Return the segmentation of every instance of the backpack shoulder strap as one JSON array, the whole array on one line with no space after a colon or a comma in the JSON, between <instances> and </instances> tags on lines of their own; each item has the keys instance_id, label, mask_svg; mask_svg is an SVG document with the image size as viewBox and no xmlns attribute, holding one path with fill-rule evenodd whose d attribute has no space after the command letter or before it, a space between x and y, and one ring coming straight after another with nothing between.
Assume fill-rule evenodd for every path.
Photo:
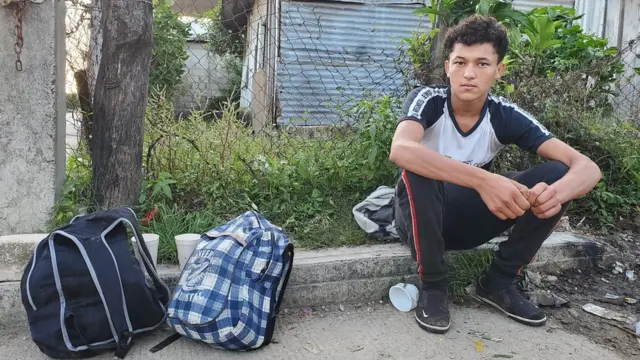
<instances>
[{"instance_id":1,"label":"backpack shoulder strap","mask_svg":"<svg viewBox=\"0 0 640 360\"><path fill-rule=\"evenodd\" d=\"M83 258L103 304L117 348L116 355L122 359L130 348L133 331L126 307L119 271L113 256L104 256L105 253L110 253L110 248L101 241L94 241L84 244L74 235L65 230L55 230L49 238L49 245L54 275L55 283L61 298L61 303L64 304L64 300L58 268L56 249L56 239L63 237L71 240L78 249ZM63 337L68 348L73 351L82 350L82 348L74 348L70 341L65 327L62 323ZM117 274L119 281L113 281L113 274ZM91 344L86 344L87 348L91 348Z\"/></svg>"},{"instance_id":2,"label":"backpack shoulder strap","mask_svg":"<svg viewBox=\"0 0 640 360\"><path fill-rule=\"evenodd\" d=\"M135 212L129 208L123 208L115 210L120 216L132 229L136 238L136 243L140 254L142 258L145 269L147 273L152 280L159 295L159 299L164 307L166 309L171 298L171 292L167 285L160 279L152 260L151 255L143 238Z\"/></svg>"},{"instance_id":3,"label":"backpack shoulder strap","mask_svg":"<svg viewBox=\"0 0 640 360\"><path fill-rule=\"evenodd\" d=\"M151 255L143 238L135 212L130 207L125 207L108 210L103 212L95 213L74 218L74 222L82 220L97 223L104 227L103 231L115 225L119 222L124 222L133 232L136 239L136 243L146 272L153 282L160 301L166 310L170 300L171 292L166 284L160 278L153 264Z\"/></svg>"}]
</instances>

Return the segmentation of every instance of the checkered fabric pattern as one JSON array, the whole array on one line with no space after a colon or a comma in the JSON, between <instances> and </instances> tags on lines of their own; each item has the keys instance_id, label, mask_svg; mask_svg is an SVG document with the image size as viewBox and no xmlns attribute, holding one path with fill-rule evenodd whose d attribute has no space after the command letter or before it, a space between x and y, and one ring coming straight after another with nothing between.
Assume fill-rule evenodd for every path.
<instances>
[{"instance_id":1,"label":"checkered fabric pattern","mask_svg":"<svg viewBox=\"0 0 640 360\"><path fill-rule=\"evenodd\" d=\"M262 346L269 331L273 332L276 304L282 290L282 281L285 274L285 268L292 265L285 255L290 244L286 235L257 212L248 211L235 219L202 235L201 242L196 248L185 266L169 306L167 322L177 332L186 337L207 343L215 347L238 350L254 349ZM230 235L212 236L213 233L233 233L235 237ZM245 239L246 247L235 238Z\"/></svg>"}]
</instances>

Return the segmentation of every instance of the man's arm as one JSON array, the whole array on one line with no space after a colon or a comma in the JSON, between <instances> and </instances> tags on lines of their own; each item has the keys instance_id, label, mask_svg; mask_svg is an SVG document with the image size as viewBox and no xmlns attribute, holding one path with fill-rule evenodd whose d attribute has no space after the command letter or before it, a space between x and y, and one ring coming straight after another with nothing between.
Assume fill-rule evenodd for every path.
<instances>
[{"instance_id":1,"label":"man's arm","mask_svg":"<svg viewBox=\"0 0 640 360\"><path fill-rule=\"evenodd\" d=\"M531 153L535 153L549 160L556 160L566 165L569 169L568 173L561 179L550 185L543 183L537 184L529 190L527 197L533 213L540 218L548 218L557 214L561 210L563 203L585 194L593 188L601 178L601 174L597 165L588 158L560 140L554 138L552 134L532 116L515 105L508 103L504 100L498 100L500 110L492 121L499 141L503 144L515 144L522 149Z\"/></svg>"},{"instance_id":2,"label":"man's arm","mask_svg":"<svg viewBox=\"0 0 640 360\"><path fill-rule=\"evenodd\" d=\"M567 144L557 138L553 138L546 141L538 148L537 153L544 158L551 160L556 160L566 165L569 169L566 175L551 186L555 189L559 202L564 203L586 194L594 188L601 179L602 175L600 169L596 163Z\"/></svg>"},{"instance_id":3,"label":"man's arm","mask_svg":"<svg viewBox=\"0 0 640 360\"><path fill-rule=\"evenodd\" d=\"M444 156L424 146L420 141L424 134L424 128L420 123L413 121L404 121L399 123L392 141L389 159L399 167L427 178L453 183L466 187L475 188L483 179L486 171L480 168L475 167Z\"/></svg>"},{"instance_id":4,"label":"man's arm","mask_svg":"<svg viewBox=\"0 0 640 360\"><path fill-rule=\"evenodd\" d=\"M523 215L530 205L519 189L507 178L444 156L424 146L420 141L425 133L423 125L415 121L401 121L397 128L392 142L389 159L399 167L427 178L448 182L475 189L481 196L483 200L494 214L502 219L515 218Z\"/></svg>"}]
</instances>

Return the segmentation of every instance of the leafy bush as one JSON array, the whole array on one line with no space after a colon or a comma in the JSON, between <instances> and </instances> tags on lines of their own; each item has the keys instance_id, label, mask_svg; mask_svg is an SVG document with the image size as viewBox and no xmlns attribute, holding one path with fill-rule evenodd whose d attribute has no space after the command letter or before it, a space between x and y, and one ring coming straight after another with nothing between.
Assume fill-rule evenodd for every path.
<instances>
[{"instance_id":1,"label":"leafy bush","mask_svg":"<svg viewBox=\"0 0 640 360\"><path fill-rule=\"evenodd\" d=\"M243 56L245 43L245 32L231 33L223 27L222 20L222 1L217 6L201 15L202 18L207 20L207 31L206 40L208 40L210 45L210 49L215 55L223 56L229 54L239 57Z\"/></svg>"},{"instance_id":2,"label":"leafy bush","mask_svg":"<svg viewBox=\"0 0 640 360\"><path fill-rule=\"evenodd\" d=\"M565 78L572 77L573 85L585 89L580 105L586 104L592 107L610 107L607 96L613 93L617 76L624 72L624 64L620 61L617 48L607 46L607 39L584 33L579 25L572 23L580 16L575 16L575 10L559 6L535 9L529 13L531 29L523 26L520 30L526 35L525 40L511 45L507 61L509 70L502 82L511 84L507 91L526 85L531 77L548 78L556 77Z\"/></svg>"},{"instance_id":3,"label":"leafy bush","mask_svg":"<svg viewBox=\"0 0 640 360\"><path fill-rule=\"evenodd\" d=\"M90 155L82 148L79 150L71 152L68 156L66 167L66 174L62 189L62 197L54 206L51 218L49 221L49 227L53 228L66 223L77 214L85 212L90 208L92 195L91 186L91 175L92 173Z\"/></svg>"},{"instance_id":4,"label":"leafy bush","mask_svg":"<svg viewBox=\"0 0 640 360\"><path fill-rule=\"evenodd\" d=\"M220 59L222 72L227 74L225 81L215 96L207 100L206 109L208 115L218 119L227 102L240 102L240 91L242 79L242 68L245 43L245 32L231 33L223 27L222 18L222 3L220 2L216 7L200 15L203 24L207 30L203 38L208 44L208 51L214 56Z\"/></svg>"},{"instance_id":5,"label":"leafy bush","mask_svg":"<svg viewBox=\"0 0 640 360\"><path fill-rule=\"evenodd\" d=\"M446 26L450 27L454 26L464 19L474 14L492 16L509 28L517 27L527 22L527 16L522 12L513 8L513 0L431 0L429 5L415 11L415 13L422 16L427 15L430 17L431 23L435 23L435 16L440 16Z\"/></svg>"},{"instance_id":6,"label":"leafy bush","mask_svg":"<svg viewBox=\"0 0 640 360\"><path fill-rule=\"evenodd\" d=\"M188 57L186 50L187 40L189 33L189 25L181 21L177 13L172 10L172 2L168 0L153 0L154 9L153 38L154 43L152 53L151 67L149 77L149 88L151 92L156 91L163 91L170 95L179 88L186 69L186 61Z\"/></svg>"}]
</instances>

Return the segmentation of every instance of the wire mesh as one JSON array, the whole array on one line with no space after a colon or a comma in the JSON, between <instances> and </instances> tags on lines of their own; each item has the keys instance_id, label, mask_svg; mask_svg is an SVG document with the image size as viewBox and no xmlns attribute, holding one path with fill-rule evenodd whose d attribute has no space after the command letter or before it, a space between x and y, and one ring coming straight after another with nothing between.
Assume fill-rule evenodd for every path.
<instances>
[{"instance_id":1,"label":"wire mesh","mask_svg":"<svg viewBox=\"0 0 640 360\"><path fill-rule=\"evenodd\" d=\"M429 21L416 16L411 12L421 5L401 2L375 4L350 2L269 1L265 0L246 1L184 0L171 2L155 0L154 5L154 52L150 76L150 89L164 89L164 96L172 102L176 114L187 115L195 111L204 111L218 116L228 101L238 105L241 119L255 130L263 128L278 128L283 125L306 126L340 126L352 124L354 119L345 117L344 111L364 97L386 95L401 99L415 83L409 76L412 66L399 48L403 39L416 31L427 33L430 28ZM99 60L101 43L100 0L67 0L66 37L67 59L66 87L68 96L69 145L77 146L76 137L88 136L89 129L82 131L81 91L92 97ZM620 58L626 66L617 86L617 95L610 99L621 116L639 121L638 41L631 41L620 49Z\"/></svg>"},{"instance_id":2,"label":"wire mesh","mask_svg":"<svg viewBox=\"0 0 640 360\"><path fill-rule=\"evenodd\" d=\"M149 102L145 123L143 203L157 204L161 197L188 209L214 209L215 216L231 216L250 206L256 206L297 231L312 231L299 224L303 221L320 223L352 206L376 186L392 183L398 171L388 160L389 145L406 93L421 83L419 73L408 56L406 40L431 31L429 20L412 12L423 5L406 0L373 2L250 0L153 0L154 42L149 78ZM86 183L90 175L91 103L101 54L101 0L65 0L67 6L66 29L67 63L66 86L68 99L67 118L67 143L70 160L67 166L69 187ZM640 123L640 41L636 39L615 50L625 68L611 88L607 101L619 117ZM590 76L602 65L596 62L572 72L580 77L559 77L552 90L561 96L567 89L590 86ZM523 107L536 106L550 94L524 98ZM583 99L574 99L584 108L592 106Z\"/></svg>"}]
</instances>

